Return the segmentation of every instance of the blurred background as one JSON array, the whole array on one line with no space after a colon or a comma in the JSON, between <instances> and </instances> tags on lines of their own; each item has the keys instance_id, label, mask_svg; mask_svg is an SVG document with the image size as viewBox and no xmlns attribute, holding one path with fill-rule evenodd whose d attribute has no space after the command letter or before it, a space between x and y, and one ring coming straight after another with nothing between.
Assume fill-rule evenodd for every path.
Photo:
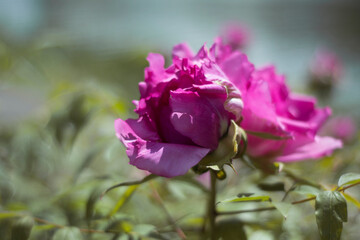
<instances>
[{"instance_id":1,"label":"blurred background","mask_svg":"<svg viewBox=\"0 0 360 240\"><path fill-rule=\"evenodd\" d=\"M257 67L274 63L279 73L286 75L290 87L297 92L318 94L320 106L330 105L335 115L347 115L358 127L360 115L360 1L300 0L295 1L273 0L225 0L221 1L211 0L152 0L113 1L79 0L0 0L0 210L22 212L60 224L79 227L68 230L79 239L80 227L103 229L116 226L121 233L108 239L124 239L135 232L137 237L157 232L167 239L176 239L176 235L166 220L166 215L153 198L154 191L163 196L169 210L179 222L195 226L204 209L198 205L187 204L185 200L190 195L201 203L206 198L190 182L158 180L150 189L141 187L129 203L124 204L135 189L118 189L97 203L99 192L117 182L143 178L143 174L127 164L128 160L122 146L114 136L113 119L135 117L131 100L139 98L138 83L143 80L143 70L147 66L146 57L149 52L159 52L170 58L172 45L187 41L195 52L205 42L210 46L228 23L239 24L247 29L249 38L243 50ZM294 212L285 225L281 217L265 217L278 225L248 227L249 239L318 239L312 210L309 206L309 213ZM301 163L292 167L300 173L304 167L310 167L309 177L324 183L334 183L343 172L359 170L358 135L353 127L354 136L343 152L319 162ZM309 86L310 68L318 49L326 49L336 54L342 65L341 78L325 96ZM47 228L36 225L31 234L31 239L52 239L57 229L49 223ZM358 215L352 215L349 227L345 225L345 239L358 239L359 230L354 228L360 220ZM0 214L0 236L10 236L15 219L9 219ZM228 181L229 189L224 196L240 191L234 182ZM245 168L244 173L250 176L248 181L254 184L257 174ZM304 225L295 227L299 216L305 219ZM107 239L108 234L99 235L92 235L93 239ZM255 214L241 220L253 223ZM252 191L252 184L240 189Z\"/></svg>"}]
</instances>

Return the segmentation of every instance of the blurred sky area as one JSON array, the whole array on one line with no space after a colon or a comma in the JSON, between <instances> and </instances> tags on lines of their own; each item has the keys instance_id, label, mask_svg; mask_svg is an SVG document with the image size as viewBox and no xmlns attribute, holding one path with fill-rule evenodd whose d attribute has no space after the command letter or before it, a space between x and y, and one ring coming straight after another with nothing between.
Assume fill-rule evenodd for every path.
<instances>
[{"instance_id":1,"label":"blurred sky area","mask_svg":"<svg viewBox=\"0 0 360 240\"><path fill-rule=\"evenodd\" d=\"M250 60L258 66L270 63L274 63L279 72L285 74L292 88L302 89L309 64L316 49L325 47L338 54L344 65L344 80L339 86L332 104L345 111L351 111L359 117L360 83L360 1L300 0L294 1L278 0L274 1L264 0L225 0L221 1L213 0L153 0L109 1L87 0L82 1L66 0L0 0L0 39L15 45L23 46L42 38L55 40L41 44L54 44L58 42L72 48L94 51L103 56L108 56L127 53L140 48L169 53L173 45L182 42L188 42L195 51L206 41L209 46L225 24L230 21L243 23L251 30L252 40L247 50ZM6 101L5 93L0 90L0 101Z\"/></svg>"}]
</instances>

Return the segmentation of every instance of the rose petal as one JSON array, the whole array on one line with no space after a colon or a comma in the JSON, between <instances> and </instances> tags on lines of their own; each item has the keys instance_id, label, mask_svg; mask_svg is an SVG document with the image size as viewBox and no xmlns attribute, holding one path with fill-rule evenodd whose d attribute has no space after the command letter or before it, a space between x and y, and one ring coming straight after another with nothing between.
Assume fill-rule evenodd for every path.
<instances>
[{"instance_id":1,"label":"rose petal","mask_svg":"<svg viewBox=\"0 0 360 240\"><path fill-rule=\"evenodd\" d=\"M164 58L161 54L153 53L149 53L147 59L149 63L149 67L145 68L145 82L140 82L139 84L139 88L142 99L143 98L149 95L152 90L157 84L167 82L171 80L173 76L173 75L169 69L164 69L164 66L165 62Z\"/></svg>"},{"instance_id":2,"label":"rose petal","mask_svg":"<svg viewBox=\"0 0 360 240\"><path fill-rule=\"evenodd\" d=\"M170 103L173 113L171 119L172 124L178 132L188 137L196 144L205 148L216 149L221 132L221 119L225 113L224 107L223 106L224 100L221 95L220 98L212 97L214 98L200 97L199 94L194 92L181 90L171 91Z\"/></svg>"},{"instance_id":3,"label":"rose petal","mask_svg":"<svg viewBox=\"0 0 360 240\"><path fill-rule=\"evenodd\" d=\"M160 141L160 138L156 131L153 127L149 120L146 116L143 116L136 120L134 119L128 119L124 121L125 120L119 119L115 120L115 129L117 137L121 140L128 141L134 140L138 138L149 141Z\"/></svg>"},{"instance_id":4,"label":"rose petal","mask_svg":"<svg viewBox=\"0 0 360 240\"><path fill-rule=\"evenodd\" d=\"M296 141L296 139L292 140L293 144L288 144L283 151L283 154L274 160L282 162L287 162L298 161L308 159L314 159L330 155L334 150L342 147L342 143L340 140L329 137L322 137L316 136L313 141L299 145Z\"/></svg>"},{"instance_id":5,"label":"rose petal","mask_svg":"<svg viewBox=\"0 0 360 240\"><path fill-rule=\"evenodd\" d=\"M176 44L173 48L172 55L173 58L181 58L179 59L186 58L190 59L194 56L192 51L190 47L186 43L182 43L177 45Z\"/></svg>"},{"instance_id":6,"label":"rose petal","mask_svg":"<svg viewBox=\"0 0 360 240\"><path fill-rule=\"evenodd\" d=\"M167 177L173 177L185 174L188 170L199 162L202 158L206 156L210 149L187 145L166 143L146 141L137 135L139 129L143 129L142 123L134 121L124 121L118 118L115 122L115 129L118 137L126 147L126 152L129 157L131 164L141 169L149 171L157 175Z\"/></svg>"},{"instance_id":7,"label":"rose petal","mask_svg":"<svg viewBox=\"0 0 360 240\"><path fill-rule=\"evenodd\" d=\"M315 103L316 105L316 99L308 96L304 96L296 94L291 94L289 98L289 103L288 110L291 115L291 120L304 122L302 123L306 125L305 127L312 131L317 132L318 130L324 123L331 114L331 110L329 107L321 108L316 108ZM291 124L288 125L291 127ZM296 125L298 124L293 124Z\"/></svg>"},{"instance_id":8,"label":"rose petal","mask_svg":"<svg viewBox=\"0 0 360 240\"><path fill-rule=\"evenodd\" d=\"M173 177L185 174L189 169L197 164L201 159L207 155L210 149L193 146L186 145L165 143L149 142L144 142L140 145L136 145L139 147L137 155L130 157L130 164L131 164L141 169L149 171L157 175L167 177Z\"/></svg>"},{"instance_id":9,"label":"rose petal","mask_svg":"<svg viewBox=\"0 0 360 240\"><path fill-rule=\"evenodd\" d=\"M233 83L240 89L242 93L244 92L251 78L251 75L254 70L254 65L248 61L248 59L246 55L236 51L227 58L221 63L220 62L220 66L222 70L227 76L229 80Z\"/></svg>"}]
</instances>

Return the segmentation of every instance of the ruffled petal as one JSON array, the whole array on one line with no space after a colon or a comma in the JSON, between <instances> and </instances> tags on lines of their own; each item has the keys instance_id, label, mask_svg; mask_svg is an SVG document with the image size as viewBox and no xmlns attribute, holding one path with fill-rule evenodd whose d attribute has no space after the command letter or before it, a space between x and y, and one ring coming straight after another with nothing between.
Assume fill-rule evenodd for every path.
<instances>
[{"instance_id":1,"label":"ruffled petal","mask_svg":"<svg viewBox=\"0 0 360 240\"><path fill-rule=\"evenodd\" d=\"M114 124L115 126L116 136L126 145L127 142L130 141L140 138L147 141L160 141L160 138L150 121L147 117L148 116L143 116L136 120L134 119L121 120L123 119L117 119Z\"/></svg>"},{"instance_id":2,"label":"ruffled petal","mask_svg":"<svg viewBox=\"0 0 360 240\"><path fill-rule=\"evenodd\" d=\"M262 81L251 85L244 97L243 121L240 125L246 130L258 132L265 132L277 136L290 136L286 131L285 127L279 120L276 110L277 105L273 102L271 96L268 82Z\"/></svg>"},{"instance_id":3,"label":"ruffled petal","mask_svg":"<svg viewBox=\"0 0 360 240\"><path fill-rule=\"evenodd\" d=\"M171 122L175 129L183 135L188 137L196 144L205 148L216 149L218 144L218 140L221 136L221 120L225 112L224 109L223 104L225 100L221 95L219 99L215 97L210 98L204 97L200 97L198 93L190 91L179 90L171 91L170 103L173 113L171 118Z\"/></svg>"},{"instance_id":4,"label":"ruffled petal","mask_svg":"<svg viewBox=\"0 0 360 240\"><path fill-rule=\"evenodd\" d=\"M246 55L241 53L242 52L235 51L228 57L222 62L219 64L223 72L227 75L228 79L240 89L242 93L244 93L251 79L251 75L254 70L254 65L250 62L249 62L247 57Z\"/></svg>"},{"instance_id":5,"label":"ruffled petal","mask_svg":"<svg viewBox=\"0 0 360 240\"><path fill-rule=\"evenodd\" d=\"M138 134L149 137L155 137L151 131L145 126L144 121L128 120L124 121L118 118L115 122L116 135L125 146L126 148L126 152L130 160L130 164L134 165L140 169L149 171L157 175L167 177L173 177L185 174L189 169L198 163L201 159L207 155L210 149L203 148L195 146L147 141L141 138ZM142 133L144 130L146 134Z\"/></svg>"},{"instance_id":6,"label":"ruffled petal","mask_svg":"<svg viewBox=\"0 0 360 240\"><path fill-rule=\"evenodd\" d=\"M282 162L287 162L298 161L308 159L315 159L330 155L334 150L342 147L342 143L340 140L329 137L322 137L316 136L313 141L300 145L294 140L294 144L288 144L283 151L283 154L274 160Z\"/></svg>"},{"instance_id":7,"label":"ruffled petal","mask_svg":"<svg viewBox=\"0 0 360 240\"><path fill-rule=\"evenodd\" d=\"M153 53L149 53L147 59L149 63L149 67L145 68L145 82L140 82L139 84L139 88L141 96L141 98L143 98L149 95L152 91L154 87L160 83L169 82L174 76L173 77L173 72L168 69L164 69L164 66L165 62L164 58L161 54Z\"/></svg>"},{"instance_id":8,"label":"ruffled petal","mask_svg":"<svg viewBox=\"0 0 360 240\"><path fill-rule=\"evenodd\" d=\"M173 177L186 174L189 169L197 164L203 158L209 153L210 149L203 148L195 146L186 145L178 144L162 143L154 142L142 142L139 144L133 144L138 147L137 155L129 156L131 164L141 169L149 171L157 175L167 177Z\"/></svg>"},{"instance_id":9,"label":"ruffled petal","mask_svg":"<svg viewBox=\"0 0 360 240\"><path fill-rule=\"evenodd\" d=\"M305 124L305 128L314 132L317 132L331 114L331 110L329 107L321 108L316 108L316 99L308 96L304 96L296 94L292 94L289 98L289 102L288 111L290 115L289 121L296 121L301 122ZM299 130L304 130L303 128ZM291 124L288 125L291 127ZM293 124L296 125L298 124Z\"/></svg>"},{"instance_id":10,"label":"ruffled petal","mask_svg":"<svg viewBox=\"0 0 360 240\"><path fill-rule=\"evenodd\" d=\"M190 47L186 43L182 43L177 45L176 44L173 48L172 55L173 58L179 58L181 59L186 58L190 59L194 57L194 55Z\"/></svg>"}]
</instances>

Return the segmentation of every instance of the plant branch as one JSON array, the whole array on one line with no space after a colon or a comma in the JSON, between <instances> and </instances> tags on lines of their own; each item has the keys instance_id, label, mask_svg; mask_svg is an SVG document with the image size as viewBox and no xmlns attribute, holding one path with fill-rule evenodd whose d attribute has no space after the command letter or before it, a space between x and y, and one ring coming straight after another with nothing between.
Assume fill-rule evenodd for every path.
<instances>
[{"instance_id":1,"label":"plant branch","mask_svg":"<svg viewBox=\"0 0 360 240\"><path fill-rule=\"evenodd\" d=\"M210 182L211 180L209 196L208 201L208 212L207 218L209 225L210 240L215 240L215 226L216 228L215 222L217 214L216 209L216 173L212 170L210 170Z\"/></svg>"},{"instance_id":2,"label":"plant branch","mask_svg":"<svg viewBox=\"0 0 360 240\"><path fill-rule=\"evenodd\" d=\"M267 207L263 208L258 208L245 210L231 211L217 212L218 215L228 215L239 214L243 213L256 212L276 210L276 207ZM317 199L316 198L316 196L314 196L308 198L296 201L291 202L292 205L295 205L303 203ZM342 188L337 191L341 192L344 192L345 190L360 184L360 182L356 183L355 183Z\"/></svg>"},{"instance_id":3,"label":"plant branch","mask_svg":"<svg viewBox=\"0 0 360 240\"><path fill-rule=\"evenodd\" d=\"M360 182L358 182L353 184L352 184L345 187L341 187L341 188L337 190L339 191L343 191L341 192L345 191L345 190L360 184Z\"/></svg>"}]
</instances>

